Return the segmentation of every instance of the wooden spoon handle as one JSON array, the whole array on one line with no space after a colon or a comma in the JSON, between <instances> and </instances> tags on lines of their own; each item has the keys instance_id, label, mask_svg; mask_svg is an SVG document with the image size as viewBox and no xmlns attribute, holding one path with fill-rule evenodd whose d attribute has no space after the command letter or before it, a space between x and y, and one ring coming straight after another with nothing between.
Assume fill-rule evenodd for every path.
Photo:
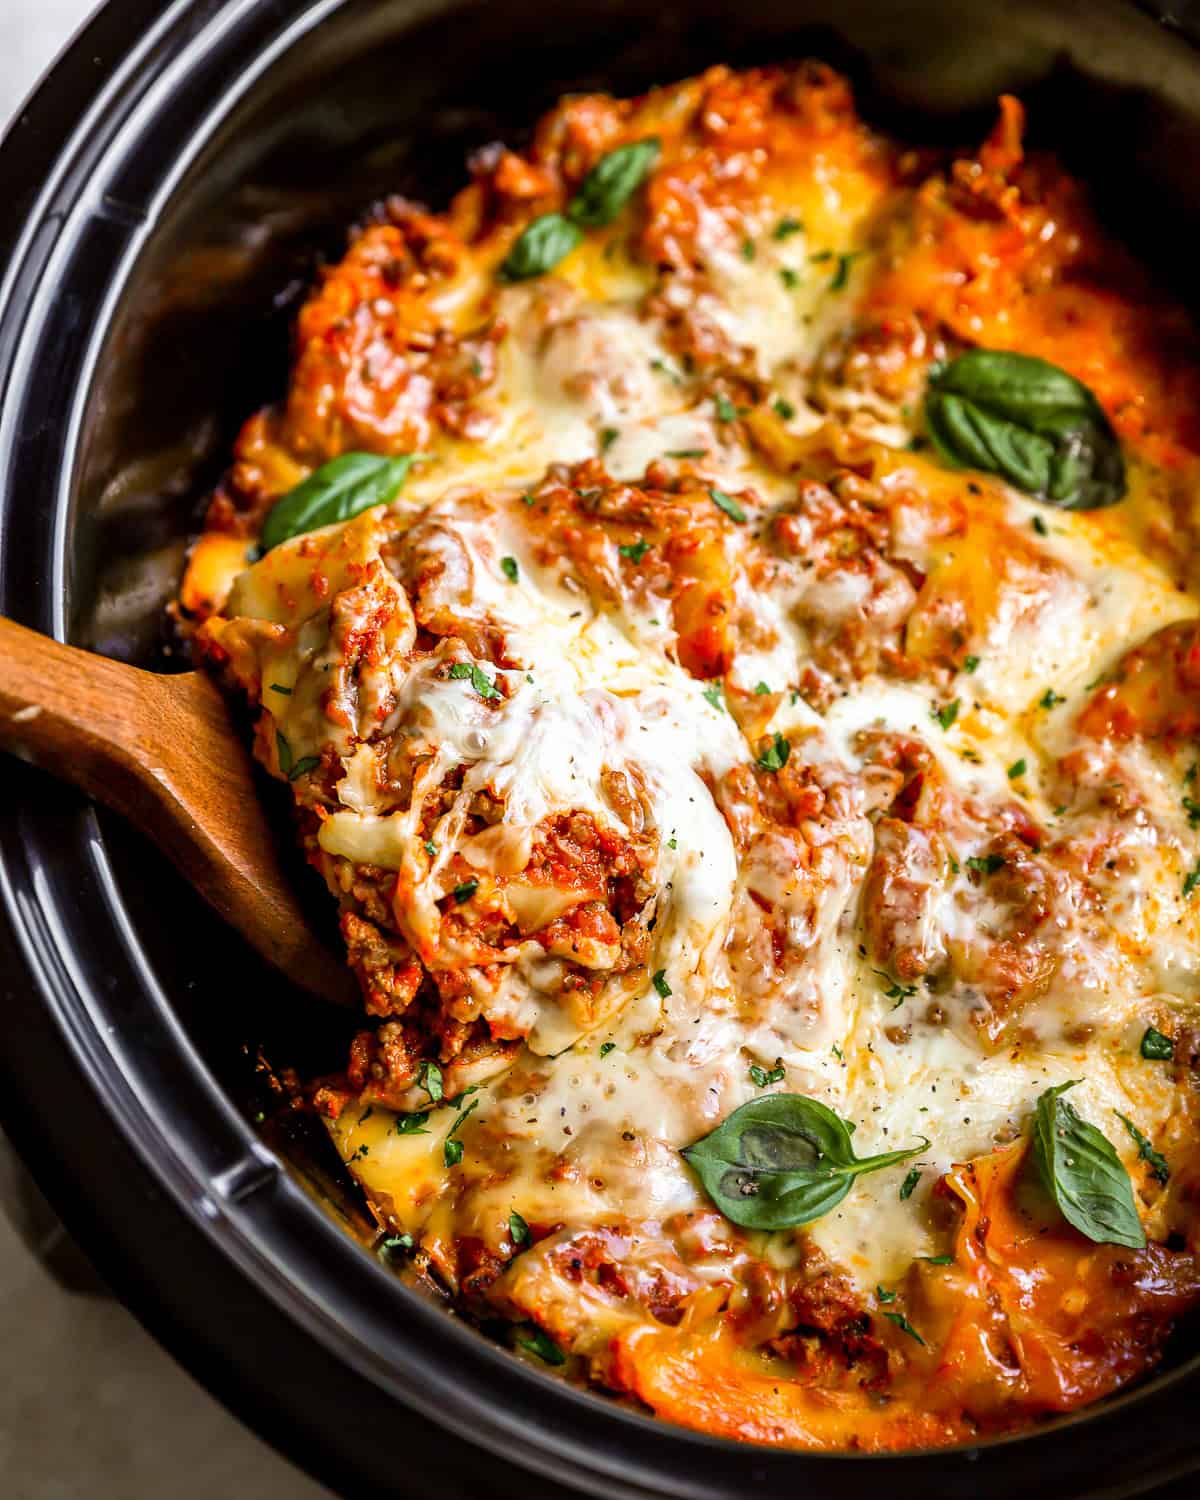
<instances>
[{"instance_id":1,"label":"wooden spoon handle","mask_svg":"<svg viewBox=\"0 0 1200 1500\"><path fill-rule=\"evenodd\" d=\"M261 808L248 755L234 733L224 701L215 685L202 673L155 674L64 645L0 617L0 746L27 757L123 815L158 844L206 899L264 955L303 987L328 999L349 999L349 974L311 934L291 884L279 864L274 836Z\"/></svg>"}]
</instances>

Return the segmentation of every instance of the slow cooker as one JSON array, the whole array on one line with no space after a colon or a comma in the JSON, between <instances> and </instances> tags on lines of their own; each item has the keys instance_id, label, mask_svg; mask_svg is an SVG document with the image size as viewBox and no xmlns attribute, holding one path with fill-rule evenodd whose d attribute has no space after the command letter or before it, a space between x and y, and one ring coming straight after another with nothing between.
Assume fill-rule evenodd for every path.
<instances>
[{"instance_id":1,"label":"slow cooker","mask_svg":"<svg viewBox=\"0 0 1200 1500\"><path fill-rule=\"evenodd\" d=\"M571 0L550 9L521 0L111 0L80 34L15 120L0 150L0 611L52 635L167 672L182 665L161 622L203 494L219 474L239 419L284 388L290 315L322 254L334 253L355 214L389 191L444 201L472 147L521 134L561 92L594 86L629 93L711 64L818 55L851 73L867 116L911 139L973 140L1000 90L1023 94L1034 132L1093 182L1101 211L1179 294L1194 299L1195 169L1200 153L1200 6L1108 0L671 0ZM689 1500L934 1495L946 1500L999 1500L1022 1488L1067 1498L1199 1493L1200 1341L1185 1327L1156 1378L1088 1412L976 1448L886 1458L749 1449L672 1428L537 1373L402 1285L360 1242L361 1213L309 1142L269 1129L270 1070L320 1066L347 1023L269 972L150 849L118 822L28 767L8 760L0 822L0 1121L105 1279L191 1371L280 1449L345 1495L685 1497Z\"/></svg>"}]
</instances>

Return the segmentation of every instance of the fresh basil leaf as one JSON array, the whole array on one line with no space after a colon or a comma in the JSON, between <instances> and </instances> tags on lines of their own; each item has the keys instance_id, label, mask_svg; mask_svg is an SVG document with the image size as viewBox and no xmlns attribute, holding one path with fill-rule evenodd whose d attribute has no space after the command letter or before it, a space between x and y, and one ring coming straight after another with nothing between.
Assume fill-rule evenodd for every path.
<instances>
[{"instance_id":1,"label":"fresh basil leaf","mask_svg":"<svg viewBox=\"0 0 1200 1500\"><path fill-rule=\"evenodd\" d=\"M855 1156L849 1123L818 1101L796 1094L771 1094L753 1100L733 1112L715 1131L683 1150L682 1155L698 1175L710 1197L726 1217L743 1228L777 1230L805 1224L826 1214L846 1197L855 1178L908 1159L929 1147L926 1139L915 1147L864 1158Z\"/></svg>"},{"instance_id":2,"label":"fresh basil leaf","mask_svg":"<svg viewBox=\"0 0 1200 1500\"><path fill-rule=\"evenodd\" d=\"M1138 1147L1138 1158L1145 1161L1155 1179L1164 1186L1170 1179L1170 1169L1165 1157L1154 1148L1151 1142L1130 1119L1119 1111L1114 1112Z\"/></svg>"},{"instance_id":3,"label":"fresh basil leaf","mask_svg":"<svg viewBox=\"0 0 1200 1500\"><path fill-rule=\"evenodd\" d=\"M657 139L651 138L617 148L603 156L588 173L566 209L572 223L588 227L604 227L612 222L652 169L658 157L660 147Z\"/></svg>"},{"instance_id":4,"label":"fresh basil leaf","mask_svg":"<svg viewBox=\"0 0 1200 1500\"><path fill-rule=\"evenodd\" d=\"M1045 1188L1066 1220L1089 1239L1140 1250L1147 1242L1134 1203L1131 1181L1113 1146L1097 1128L1081 1118L1070 1103L1061 1096L1079 1080L1073 1080L1045 1091L1037 1101L1033 1129L1034 1157Z\"/></svg>"},{"instance_id":5,"label":"fresh basil leaf","mask_svg":"<svg viewBox=\"0 0 1200 1500\"><path fill-rule=\"evenodd\" d=\"M512 282L529 279L549 272L578 246L583 237L582 231L576 223L558 213L547 213L533 220L516 240L500 268L502 279Z\"/></svg>"},{"instance_id":6,"label":"fresh basil leaf","mask_svg":"<svg viewBox=\"0 0 1200 1500\"><path fill-rule=\"evenodd\" d=\"M320 467L275 503L268 516L262 532L261 545L266 552L289 539L328 525L347 521L370 507L392 501L403 486L413 464L423 455L411 454L388 457L365 453L354 452L344 454Z\"/></svg>"},{"instance_id":7,"label":"fresh basil leaf","mask_svg":"<svg viewBox=\"0 0 1200 1500\"><path fill-rule=\"evenodd\" d=\"M930 374L925 410L927 429L939 454L949 465L994 473L1025 492L1066 509L1095 509L1119 502L1126 491L1125 470L1120 445L1104 411L1088 387L1057 366L1030 355L975 348Z\"/></svg>"}]
</instances>

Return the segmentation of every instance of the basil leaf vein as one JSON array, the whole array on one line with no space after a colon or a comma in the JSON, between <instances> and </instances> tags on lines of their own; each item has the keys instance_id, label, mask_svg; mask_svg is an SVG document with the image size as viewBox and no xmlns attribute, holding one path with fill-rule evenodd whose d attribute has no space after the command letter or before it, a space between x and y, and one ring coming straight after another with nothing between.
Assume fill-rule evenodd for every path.
<instances>
[{"instance_id":1,"label":"basil leaf vein","mask_svg":"<svg viewBox=\"0 0 1200 1500\"><path fill-rule=\"evenodd\" d=\"M774 1094L755 1099L737 1109L714 1131L681 1152L721 1212L735 1224L751 1229L778 1230L808 1223L831 1211L847 1196L856 1177L902 1162L928 1148L928 1139L913 1147L862 1158L855 1156L849 1124L819 1101L797 1094Z\"/></svg>"},{"instance_id":2,"label":"basil leaf vein","mask_svg":"<svg viewBox=\"0 0 1200 1500\"><path fill-rule=\"evenodd\" d=\"M262 549L268 551L285 541L324 526L347 521L370 507L391 501L404 485L413 464L424 455L408 454L390 457L352 451L321 466L279 500L268 514L261 538Z\"/></svg>"},{"instance_id":3,"label":"basil leaf vein","mask_svg":"<svg viewBox=\"0 0 1200 1500\"><path fill-rule=\"evenodd\" d=\"M937 452L950 466L979 469L999 476L1028 494L1067 509L1094 509L1120 502L1127 488L1121 447L1105 413L1091 390L1064 370L1040 358L1007 351L973 349L931 374L925 405L926 425Z\"/></svg>"}]
</instances>

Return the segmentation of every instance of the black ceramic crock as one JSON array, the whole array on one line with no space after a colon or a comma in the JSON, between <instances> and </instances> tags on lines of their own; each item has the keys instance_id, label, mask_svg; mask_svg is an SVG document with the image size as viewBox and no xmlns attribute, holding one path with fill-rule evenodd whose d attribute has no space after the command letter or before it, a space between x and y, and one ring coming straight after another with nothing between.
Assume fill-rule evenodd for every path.
<instances>
[{"instance_id":1,"label":"black ceramic crock","mask_svg":"<svg viewBox=\"0 0 1200 1500\"><path fill-rule=\"evenodd\" d=\"M671 0L559 0L176 0L111 0L80 34L15 120L0 153L0 611L53 635L165 670L177 667L159 620L202 494L218 473L239 419L284 388L289 317L321 253L335 253L354 214L389 190L442 202L461 178L464 153L491 138L516 139L564 89L636 90L721 60L743 63L818 54L850 71L868 117L911 138L971 142L984 132L996 93L1014 88L1030 101L1032 131L1094 182L1102 210L1185 298L1192 293L1200 135L1200 63L1189 5L1141 6L1117 0ZM280 984L134 835L28 767L6 761L0 820L0 1118L41 1184L112 1286L192 1372L287 1454L346 1495L686 1497L690 1500L938 1496L940 1500L1008 1500L1016 1493L1114 1500L1172 1482L1171 1495L1200 1494L1198 1331L1184 1329L1157 1377L1090 1412L975 1449L881 1458L762 1451L685 1433L543 1376L405 1288L354 1241L262 1141L255 1127L256 1052L302 1065L320 1055L341 1024Z\"/></svg>"}]
</instances>

